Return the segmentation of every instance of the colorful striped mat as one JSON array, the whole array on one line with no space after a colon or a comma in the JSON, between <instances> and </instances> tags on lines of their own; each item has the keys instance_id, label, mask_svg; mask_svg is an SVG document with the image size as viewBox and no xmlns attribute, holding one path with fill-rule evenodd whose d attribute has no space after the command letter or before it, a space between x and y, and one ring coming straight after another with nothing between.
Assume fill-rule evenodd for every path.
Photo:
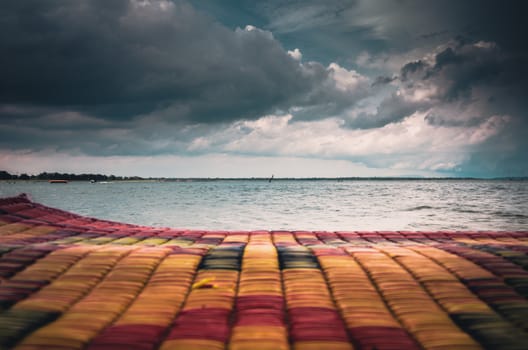
<instances>
[{"instance_id":1,"label":"colorful striped mat","mask_svg":"<svg viewBox=\"0 0 528 350\"><path fill-rule=\"evenodd\" d=\"M154 349L230 349L235 350L340 349L528 349L528 232L340 232L268 231L243 232L199 231L138 226L88 218L38 204L22 196L0 199L0 349L34 350L39 349L141 350Z\"/></svg>"}]
</instances>

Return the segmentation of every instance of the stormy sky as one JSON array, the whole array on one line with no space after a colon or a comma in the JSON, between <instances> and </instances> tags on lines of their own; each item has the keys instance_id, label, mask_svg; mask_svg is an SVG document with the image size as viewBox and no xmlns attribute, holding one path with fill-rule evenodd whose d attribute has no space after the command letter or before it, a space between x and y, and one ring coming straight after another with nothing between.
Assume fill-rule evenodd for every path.
<instances>
[{"instance_id":1,"label":"stormy sky","mask_svg":"<svg viewBox=\"0 0 528 350\"><path fill-rule=\"evenodd\" d=\"M0 11L0 168L15 173L38 173L42 171L91 172L124 175L180 177L296 177L365 176L528 176L528 25L524 19L528 6L525 1L451 0L382 0L262 0L111 0L5 0Z\"/></svg>"}]
</instances>

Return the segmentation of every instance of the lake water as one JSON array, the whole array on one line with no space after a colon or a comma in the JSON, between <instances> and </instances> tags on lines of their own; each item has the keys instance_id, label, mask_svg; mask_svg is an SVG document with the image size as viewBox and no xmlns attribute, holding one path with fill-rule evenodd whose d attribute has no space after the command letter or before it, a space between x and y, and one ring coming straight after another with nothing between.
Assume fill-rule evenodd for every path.
<instances>
[{"instance_id":1,"label":"lake water","mask_svg":"<svg viewBox=\"0 0 528 350\"><path fill-rule=\"evenodd\" d=\"M27 192L34 201L83 215L116 221L152 226L215 230L335 230L504 230L528 230L528 181L442 180L404 180L296 181L239 181L184 182L127 182L97 183L73 182L66 184L50 184L46 182L22 182L14 183L0 182L0 196L4 197Z\"/></svg>"}]
</instances>

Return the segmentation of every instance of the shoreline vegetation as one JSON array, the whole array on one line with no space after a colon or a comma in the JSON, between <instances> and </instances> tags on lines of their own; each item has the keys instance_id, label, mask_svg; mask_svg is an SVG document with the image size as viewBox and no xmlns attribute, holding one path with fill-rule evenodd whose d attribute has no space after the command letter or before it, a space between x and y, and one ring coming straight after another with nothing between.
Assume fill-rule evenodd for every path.
<instances>
[{"instance_id":1,"label":"shoreline vegetation","mask_svg":"<svg viewBox=\"0 0 528 350\"><path fill-rule=\"evenodd\" d=\"M300 178L292 177L258 177L241 178L201 177L174 178L168 177L150 177L128 176L121 176L98 174L78 174L51 172L43 172L37 175L29 175L24 173L19 175L0 170L0 181L6 182L15 181L29 181L36 182L40 181L61 180L84 182L196 182L219 181L264 181L268 182L277 181L374 181L396 181L407 180L412 181L435 180L455 180L488 181L492 180L511 181L528 181L528 177L500 177L490 178L468 177L419 177L415 176L391 177L304 177Z\"/></svg>"}]
</instances>

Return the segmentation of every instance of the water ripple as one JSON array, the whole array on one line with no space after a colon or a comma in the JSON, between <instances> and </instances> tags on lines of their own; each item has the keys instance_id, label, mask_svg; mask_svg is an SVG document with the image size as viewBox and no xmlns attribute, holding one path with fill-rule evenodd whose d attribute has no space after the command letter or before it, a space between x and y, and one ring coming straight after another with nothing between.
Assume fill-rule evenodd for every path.
<instances>
[{"instance_id":1,"label":"water ripple","mask_svg":"<svg viewBox=\"0 0 528 350\"><path fill-rule=\"evenodd\" d=\"M24 182L12 183L0 182L0 196L10 196L25 192L30 194L35 201L84 215L105 219L147 225L196 229L225 230L287 229L292 230L510 230L528 230L528 182L514 181L423 180L419 181L375 181L279 181L237 181L138 183L116 182L110 185L73 182L63 186L54 186L44 182Z\"/></svg>"}]
</instances>

